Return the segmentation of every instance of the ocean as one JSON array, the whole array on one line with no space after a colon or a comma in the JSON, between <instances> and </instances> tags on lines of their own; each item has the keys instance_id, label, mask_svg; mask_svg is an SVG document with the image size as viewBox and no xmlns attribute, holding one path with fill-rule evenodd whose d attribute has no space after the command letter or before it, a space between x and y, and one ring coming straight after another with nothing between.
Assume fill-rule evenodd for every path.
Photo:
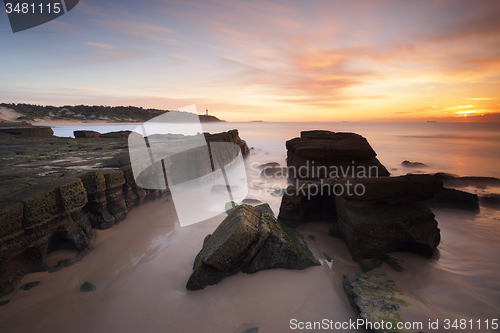
<instances>
[{"instance_id":1,"label":"ocean","mask_svg":"<svg viewBox=\"0 0 500 333\"><path fill-rule=\"evenodd\" d=\"M206 221L180 228L172 200L163 199L142 206L130 212L126 220L108 230L98 231L94 250L81 262L55 273L35 273L25 276L23 282L41 280L41 284L29 292L17 291L12 295L16 302L0 308L0 327L7 332L165 332L173 333L222 332L240 333L251 327L259 327L259 332L362 332L355 329L293 329L293 323L330 321L341 324L356 319L341 286L344 274L361 271L358 264L352 261L347 247L342 240L328 236L328 225L320 222L303 223L299 228L313 254L323 265L301 271L281 269L262 271L250 275L239 273L201 291L187 291L185 285L192 270L193 260L201 248L205 236L213 231L225 216L220 215ZM396 284L396 288L409 305L401 308L401 315L416 331L435 332L499 332L492 323L500 319L500 211L482 207L479 213L449 209L433 209L442 237L436 254L430 259L409 253L391 253L393 257L400 259L405 270L399 273L384 264L368 274L384 274ZM358 133L367 139L391 174L446 172L460 176L500 177L500 123L274 123L203 123L203 130L211 133L235 129L253 150L245 160L249 185L248 196L269 203L277 215L282 198L274 192L262 190L286 186L286 179L263 180L256 175L251 166L271 162L286 165L285 141L300 136L300 131L317 129ZM104 132L133 129L137 124L122 125L86 125L53 127L56 136L72 136L73 130L89 129ZM500 193L500 188L481 188L469 187L462 190L479 194ZM98 289L92 293L79 293L78 288L85 281L92 281ZM409 168L401 165L404 160L423 163L426 167ZM438 321L438 329L429 329L429 323ZM459 328L464 321L473 327ZM327 254L333 261L326 261L323 253ZM458 329L450 326L457 319Z\"/></svg>"}]
</instances>

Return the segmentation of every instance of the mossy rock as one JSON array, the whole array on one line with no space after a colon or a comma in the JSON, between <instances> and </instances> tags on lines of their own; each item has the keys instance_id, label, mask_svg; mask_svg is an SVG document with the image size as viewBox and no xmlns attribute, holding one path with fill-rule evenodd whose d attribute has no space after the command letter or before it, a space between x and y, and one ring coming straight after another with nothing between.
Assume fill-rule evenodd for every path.
<instances>
[{"instance_id":1,"label":"mossy rock","mask_svg":"<svg viewBox=\"0 0 500 333\"><path fill-rule=\"evenodd\" d=\"M218 283L225 277L233 275L241 270L246 273L253 273L263 269L278 268L301 269L320 264L312 255L302 237L299 233L280 224L274 217L264 213L254 207L244 204L234 208L209 238L196 258L193 267L193 272L187 283L187 290L198 290Z\"/></svg>"},{"instance_id":2,"label":"mossy rock","mask_svg":"<svg viewBox=\"0 0 500 333\"><path fill-rule=\"evenodd\" d=\"M95 291L96 289L95 285L90 282L85 282L81 285L80 290L82 292L88 292Z\"/></svg>"},{"instance_id":3,"label":"mossy rock","mask_svg":"<svg viewBox=\"0 0 500 333\"><path fill-rule=\"evenodd\" d=\"M396 291L394 281L387 280L383 274L378 274L372 277L362 273L345 274L342 285L349 301L357 317L373 323L379 322L391 323L392 329L379 330L376 332L398 333L407 331L397 329L397 322L404 322L399 313L400 306L408 306L409 304L403 300L396 297L396 294L402 295L402 293ZM367 329L368 333L374 331ZM387 328L387 323L384 328Z\"/></svg>"}]
</instances>

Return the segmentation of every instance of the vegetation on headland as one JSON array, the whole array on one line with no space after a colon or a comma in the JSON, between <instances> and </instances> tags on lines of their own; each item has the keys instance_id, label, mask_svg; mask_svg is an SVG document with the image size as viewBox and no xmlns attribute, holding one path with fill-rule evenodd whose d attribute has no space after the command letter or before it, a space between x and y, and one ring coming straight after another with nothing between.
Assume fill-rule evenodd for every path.
<instances>
[{"instance_id":1,"label":"vegetation on headland","mask_svg":"<svg viewBox=\"0 0 500 333\"><path fill-rule=\"evenodd\" d=\"M149 109L133 106L99 106L77 105L73 106L67 105L63 106L37 105L20 103L16 104L0 103L0 106L12 109L23 115L17 119L19 120L34 121L35 119L48 120L96 121L96 120L112 122L144 122L170 111L172 110ZM225 121L210 115L199 115L200 122L220 122Z\"/></svg>"}]
</instances>

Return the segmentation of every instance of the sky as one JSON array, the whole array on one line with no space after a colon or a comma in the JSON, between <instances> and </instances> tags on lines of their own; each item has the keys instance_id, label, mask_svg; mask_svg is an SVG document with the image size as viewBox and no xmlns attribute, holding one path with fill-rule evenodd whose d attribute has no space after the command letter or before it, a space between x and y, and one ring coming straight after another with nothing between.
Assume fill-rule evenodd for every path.
<instances>
[{"instance_id":1,"label":"sky","mask_svg":"<svg viewBox=\"0 0 500 333\"><path fill-rule=\"evenodd\" d=\"M277 1L185 0L181 1L81 0L73 10L53 21L22 32L12 33L5 10L0 10L0 102L51 105L133 105L147 108L174 109L195 103L201 114L208 108L210 114L229 121L407 121L445 120L449 121L500 120L500 0L458 1L443 0L395 1L362 0L344 1Z\"/></svg>"}]
</instances>

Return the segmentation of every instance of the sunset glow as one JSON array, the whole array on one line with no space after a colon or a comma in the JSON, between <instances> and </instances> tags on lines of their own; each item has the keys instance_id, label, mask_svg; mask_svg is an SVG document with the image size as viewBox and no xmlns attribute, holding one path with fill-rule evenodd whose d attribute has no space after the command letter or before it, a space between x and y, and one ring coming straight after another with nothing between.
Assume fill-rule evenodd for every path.
<instances>
[{"instance_id":1,"label":"sunset glow","mask_svg":"<svg viewBox=\"0 0 500 333\"><path fill-rule=\"evenodd\" d=\"M194 104L201 110L209 109L210 113L228 121L391 121L436 120L451 121L481 115L478 120L494 121L500 112L500 1L299 1L268 1L193 0L178 2L154 0L142 2L84 0L70 13L45 25L15 34L11 34L5 11L0 12L1 47L0 101L8 103L116 105L130 105L168 109Z\"/></svg>"}]
</instances>

